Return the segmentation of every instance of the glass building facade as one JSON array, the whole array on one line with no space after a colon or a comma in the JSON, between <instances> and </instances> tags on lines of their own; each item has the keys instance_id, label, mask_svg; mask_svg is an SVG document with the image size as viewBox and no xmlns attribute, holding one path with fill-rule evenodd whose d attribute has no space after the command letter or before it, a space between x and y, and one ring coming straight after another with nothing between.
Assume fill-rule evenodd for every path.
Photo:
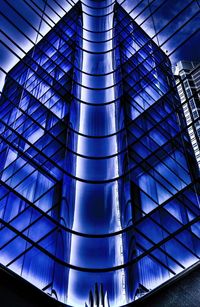
<instances>
[{"instance_id":1,"label":"glass building facade","mask_svg":"<svg viewBox=\"0 0 200 307\"><path fill-rule=\"evenodd\" d=\"M0 154L0 220L1 224L0 249L0 262L56 299L71 306L104 306L117 307L132 302L199 260L200 255L199 190L199 172L189 136L168 57L135 22L117 2L110 0L99 1L85 0L76 4L41 41L8 73L0 101L0 127L1 131Z\"/></svg>"}]
</instances>

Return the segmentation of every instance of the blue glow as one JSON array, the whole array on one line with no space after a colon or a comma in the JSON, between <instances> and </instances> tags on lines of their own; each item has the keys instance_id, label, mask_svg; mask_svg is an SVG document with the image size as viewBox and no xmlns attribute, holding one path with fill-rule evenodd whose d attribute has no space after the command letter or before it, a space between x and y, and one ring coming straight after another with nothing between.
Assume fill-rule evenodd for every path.
<instances>
[{"instance_id":1,"label":"blue glow","mask_svg":"<svg viewBox=\"0 0 200 307\"><path fill-rule=\"evenodd\" d=\"M119 5L110 0L100 1L85 0L75 5L58 23L7 75L0 103L0 129L1 133L0 154L0 189L1 249L0 262L53 297L74 307L89 304L89 295L103 288L103 297L113 307L124 305L138 298L197 261L200 255L199 204L197 177L199 176L191 166L195 159L184 124L177 113L180 103L176 92L170 62L163 52Z\"/></svg>"}]
</instances>

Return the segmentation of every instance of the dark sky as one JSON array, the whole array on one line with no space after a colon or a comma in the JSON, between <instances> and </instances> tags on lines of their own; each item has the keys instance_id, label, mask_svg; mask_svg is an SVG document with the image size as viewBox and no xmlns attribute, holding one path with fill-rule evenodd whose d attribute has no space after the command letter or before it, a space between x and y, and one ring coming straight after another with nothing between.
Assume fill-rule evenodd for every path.
<instances>
[{"instance_id":1,"label":"dark sky","mask_svg":"<svg viewBox=\"0 0 200 307\"><path fill-rule=\"evenodd\" d=\"M196 35L189 39L190 35L200 28L200 7L197 0L119 0L118 2L122 4L125 9L129 12L131 11L131 15L151 37L155 36L155 31L160 33L153 39L161 46L163 50L169 54L173 65L178 61L182 59L200 61L200 30ZM19 60L15 53L21 58L32 47L36 40L41 39L41 36L37 37L35 29L39 28L41 18L37 15L42 15L38 8L44 9L44 4L44 0L0 0L0 56L0 67L2 68L0 73L0 88L1 90L5 75L2 70L9 71ZM46 6L45 11L49 18L45 17L45 22L42 23L40 28L42 35L45 35L50 29L72 6L78 0L47 0L48 6ZM188 41L182 46L179 45L186 40ZM180 30L180 27L185 23L184 27ZM20 47L15 47L15 43ZM153 16L149 15L153 12ZM5 47L5 43L9 48ZM171 23L168 22L173 19ZM26 22L23 17L27 20Z\"/></svg>"},{"instance_id":2,"label":"dark sky","mask_svg":"<svg viewBox=\"0 0 200 307\"><path fill-rule=\"evenodd\" d=\"M167 51L173 64L182 59L191 60L200 60L200 31L190 39L190 35L200 28L200 6L196 0L147 0L142 2L132 13L132 18L140 14L136 19L137 23L142 24L143 29L152 36L155 36L155 29L158 34L155 38L155 42L159 43L164 51ZM141 1L137 0L127 0L124 4L128 12L138 3ZM188 42L181 46L181 43L185 41L186 40ZM181 30L180 28L184 23L185 25ZM153 17L149 16L152 11ZM145 23L144 20L148 17L149 17ZM151 5L147 6L150 1Z\"/></svg>"}]
</instances>

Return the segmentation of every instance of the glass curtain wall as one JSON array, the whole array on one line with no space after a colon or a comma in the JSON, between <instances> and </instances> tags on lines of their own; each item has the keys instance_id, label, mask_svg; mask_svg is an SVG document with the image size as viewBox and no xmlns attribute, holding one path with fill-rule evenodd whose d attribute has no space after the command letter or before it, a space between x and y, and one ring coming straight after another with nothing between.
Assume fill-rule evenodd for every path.
<instances>
[{"instance_id":1,"label":"glass curtain wall","mask_svg":"<svg viewBox=\"0 0 200 307\"><path fill-rule=\"evenodd\" d=\"M0 199L0 262L53 297L71 306L117 306L122 306L138 298L199 260L200 251L199 204L199 175L194 155L187 132L187 126L185 122L168 58L116 1L108 0L98 1L85 0L77 3L39 43L8 73L0 102Z\"/></svg>"}]
</instances>

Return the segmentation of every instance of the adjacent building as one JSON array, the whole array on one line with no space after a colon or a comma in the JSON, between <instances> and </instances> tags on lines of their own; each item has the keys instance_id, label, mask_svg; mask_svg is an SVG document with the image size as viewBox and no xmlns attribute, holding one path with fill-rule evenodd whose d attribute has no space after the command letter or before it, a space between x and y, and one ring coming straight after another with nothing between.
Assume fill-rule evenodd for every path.
<instances>
[{"instance_id":1,"label":"adjacent building","mask_svg":"<svg viewBox=\"0 0 200 307\"><path fill-rule=\"evenodd\" d=\"M200 169L200 62L181 61L177 63L175 74L176 74L176 80L178 91L181 101L184 113L188 127L188 131L194 151L195 155L199 167Z\"/></svg>"},{"instance_id":2,"label":"adjacent building","mask_svg":"<svg viewBox=\"0 0 200 307\"><path fill-rule=\"evenodd\" d=\"M0 156L0 223L0 262L56 299L70 306L105 306L115 307L125 305L137 299L199 260L200 246L199 172L184 117L169 59L163 52L117 2L109 0L101 1L84 0L77 3L39 43L8 73L0 102L0 127L1 131Z\"/></svg>"}]
</instances>

